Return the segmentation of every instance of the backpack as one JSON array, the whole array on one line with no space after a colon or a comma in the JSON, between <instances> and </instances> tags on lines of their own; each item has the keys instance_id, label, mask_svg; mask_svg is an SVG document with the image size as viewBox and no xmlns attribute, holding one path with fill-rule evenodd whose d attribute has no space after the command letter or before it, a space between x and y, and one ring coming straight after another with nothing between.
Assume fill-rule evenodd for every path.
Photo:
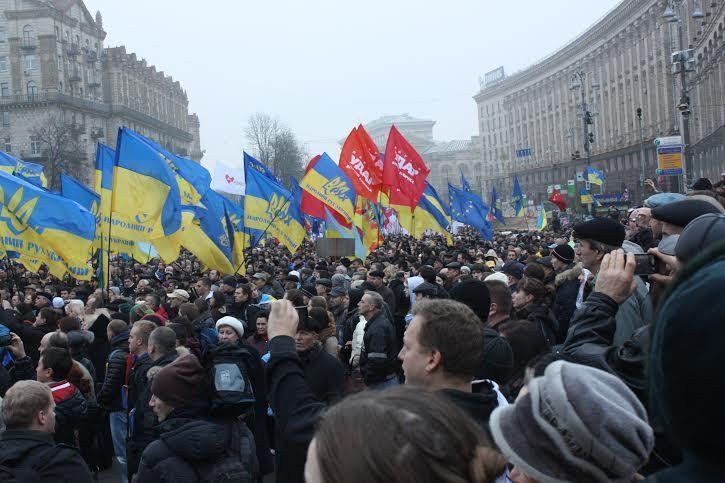
<instances>
[{"instance_id":1,"label":"backpack","mask_svg":"<svg viewBox=\"0 0 725 483\"><path fill-rule=\"evenodd\" d=\"M211 463L197 466L197 475L200 482L207 483L257 483L259 470L254 438L251 432L244 423L236 421L229 426L232 432L230 446L226 448L222 457Z\"/></svg>"},{"instance_id":2,"label":"backpack","mask_svg":"<svg viewBox=\"0 0 725 483\"><path fill-rule=\"evenodd\" d=\"M245 414L254 408L255 397L249 375L249 368L254 355L240 345L224 343L212 348L207 355L207 370L211 384L211 414L218 417L235 417Z\"/></svg>"}]
</instances>

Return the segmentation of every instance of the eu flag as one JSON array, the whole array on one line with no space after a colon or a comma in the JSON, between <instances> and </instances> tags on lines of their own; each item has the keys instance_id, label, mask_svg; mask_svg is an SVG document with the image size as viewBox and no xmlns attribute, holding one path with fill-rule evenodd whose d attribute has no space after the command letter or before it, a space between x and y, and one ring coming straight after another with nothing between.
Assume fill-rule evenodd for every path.
<instances>
[{"instance_id":1,"label":"eu flag","mask_svg":"<svg viewBox=\"0 0 725 483\"><path fill-rule=\"evenodd\" d=\"M471 186L470 185L467 179L466 179L463 171L462 168L459 168L462 189L467 192L472 192Z\"/></svg>"},{"instance_id":2,"label":"eu flag","mask_svg":"<svg viewBox=\"0 0 725 483\"><path fill-rule=\"evenodd\" d=\"M488 240L492 239L493 232L493 228L491 224L487 219L489 208L476 194L465 191L448 184L452 218L457 221L470 225L478 231L484 239Z\"/></svg>"}]
</instances>

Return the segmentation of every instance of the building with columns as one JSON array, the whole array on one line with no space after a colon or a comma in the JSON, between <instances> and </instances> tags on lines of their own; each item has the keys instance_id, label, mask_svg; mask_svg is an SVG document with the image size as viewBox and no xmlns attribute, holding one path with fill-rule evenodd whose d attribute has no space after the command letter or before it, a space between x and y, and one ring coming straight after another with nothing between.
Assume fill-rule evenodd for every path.
<instances>
[{"instance_id":1,"label":"building with columns","mask_svg":"<svg viewBox=\"0 0 725 483\"><path fill-rule=\"evenodd\" d=\"M51 118L69 129L74 142L81 148L76 160L89 166L82 177L84 182L92 183L96 142L102 142L114 147L118 126L129 126L177 153L200 161L203 153L200 146L198 116L188 113L188 98L180 84L122 47L105 48L103 44L106 34L100 13L91 15L81 0L0 0L0 149L25 160L42 163L46 160L44 144L34 137L33 130L48 123Z\"/></svg>"},{"instance_id":2,"label":"building with columns","mask_svg":"<svg viewBox=\"0 0 725 483\"><path fill-rule=\"evenodd\" d=\"M642 193L642 178L656 178L655 138L680 134L683 130L683 117L678 107L681 95L680 76L673 73L671 54L676 51L692 49L695 61L694 72L686 74L690 104L688 160L688 183L702 176L717 179L725 167L725 84L723 26L725 19L725 3L721 0L624 0L574 40L532 66L506 77L501 68L491 72L474 98L477 104L481 158L481 183L486 194L494 186L505 196L510 196L513 178L516 174L529 197L537 202L545 197L547 185L567 183L586 167L583 103L592 115L591 165L606 172L605 192L627 192L638 201ZM668 5L681 21L672 23L673 16L662 16Z\"/></svg>"}]
</instances>

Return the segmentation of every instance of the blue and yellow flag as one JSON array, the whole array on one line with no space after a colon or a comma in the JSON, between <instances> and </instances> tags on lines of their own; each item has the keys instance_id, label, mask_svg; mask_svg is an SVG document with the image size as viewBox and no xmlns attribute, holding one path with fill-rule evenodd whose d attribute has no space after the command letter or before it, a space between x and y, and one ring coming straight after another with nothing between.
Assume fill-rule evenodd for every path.
<instances>
[{"instance_id":1,"label":"blue and yellow flag","mask_svg":"<svg viewBox=\"0 0 725 483\"><path fill-rule=\"evenodd\" d=\"M19 177L38 187L45 188L47 189L48 185L48 181L44 173L44 168L42 165L25 161L19 160L18 161L14 171L14 174Z\"/></svg>"},{"instance_id":2,"label":"blue and yellow flag","mask_svg":"<svg viewBox=\"0 0 725 483\"><path fill-rule=\"evenodd\" d=\"M364 260L366 259L369 253L369 249L363 241L356 227L347 228L337 221L328 208L325 208L325 238L333 238L354 239L354 256Z\"/></svg>"},{"instance_id":3,"label":"blue and yellow flag","mask_svg":"<svg viewBox=\"0 0 725 483\"><path fill-rule=\"evenodd\" d=\"M545 209L544 204L542 201L538 215L537 222L537 228L536 226L537 231L542 231L548 226L546 210Z\"/></svg>"},{"instance_id":4,"label":"blue and yellow flag","mask_svg":"<svg viewBox=\"0 0 725 483\"><path fill-rule=\"evenodd\" d=\"M15 250L30 259L48 260L55 266L54 271L62 276L66 268L78 278L89 279L92 273L88 264L96 231L95 217L87 210L75 202L64 198L4 172L0 172L0 204L2 208L0 219L2 226L3 244L6 250Z\"/></svg>"},{"instance_id":5,"label":"blue and yellow flag","mask_svg":"<svg viewBox=\"0 0 725 483\"><path fill-rule=\"evenodd\" d=\"M243 152L243 158L245 169L253 169L258 173L263 175L275 182L281 184L281 182L271 171L268 167L258 160L252 156L245 152Z\"/></svg>"},{"instance_id":6,"label":"blue and yellow flag","mask_svg":"<svg viewBox=\"0 0 725 483\"><path fill-rule=\"evenodd\" d=\"M584 204L593 204L594 200L592 196L589 191L585 188L581 188L580 191L581 203Z\"/></svg>"},{"instance_id":7,"label":"blue and yellow flag","mask_svg":"<svg viewBox=\"0 0 725 483\"><path fill-rule=\"evenodd\" d=\"M181 229L181 196L176 174L177 169L172 162L155 148L142 136L127 128L121 128L118 135L114 176L114 184L112 200L112 212L124 215L128 219L133 220L133 227L113 223L113 233L134 241L155 239L169 236ZM142 238L136 228L140 228L145 234Z\"/></svg>"},{"instance_id":8,"label":"blue and yellow flag","mask_svg":"<svg viewBox=\"0 0 725 483\"><path fill-rule=\"evenodd\" d=\"M516 218L517 217L522 217L525 215L525 211L524 196L519 183L518 177L519 176L515 175L511 202L514 208Z\"/></svg>"},{"instance_id":9,"label":"blue and yellow flag","mask_svg":"<svg viewBox=\"0 0 725 483\"><path fill-rule=\"evenodd\" d=\"M278 183L266 176L250 165L247 158L245 160L246 192L244 202L244 224L247 228L268 233L280 240L291 252L295 252L304 238L305 232L304 223L299 205L294 202L292 194Z\"/></svg>"},{"instance_id":10,"label":"blue and yellow flag","mask_svg":"<svg viewBox=\"0 0 725 483\"><path fill-rule=\"evenodd\" d=\"M9 154L4 152L0 151L0 170L9 174L13 174L18 160Z\"/></svg>"},{"instance_id":11,"label":"blue and yellow flag","mask_svg":"<svg viewBox=\"0 0 725 483\"><path fill-rule=\"evenodd\" d=\"M447 208L434 188L430 183L426 182L426 188L416 208L413 213L414 218L410 223L413 227L411 235L419 239L423 237L428 230L444 235L449 243L452 243L452 236L447 228L450 223L449 213ZM401 224L405 221L401 218Z\"/></svg>"},{"instance_id":12,"label":"blue and yellow flag","mask_svg":"<svg viewBox=\"0 0 725 483\"><path fill-rule=\"evenodd\" d=\"M185 231L183 236L182 245L196 256L205 267L217 270L224 274L229 274L233 272L232 245L229 235L225 206L223 197L212 190L207 190L201 201L206 208L198 211L198 218L189 225L184 227Z\"/></svg>"},{"instance_id":13,"label":"blue and yellow flag","mask_svg":"<svg viewBox=\"0 0 725 483\"><path fill-rule=\"evenodd\" d=\"M241 275L246 275L246 267L244 251L251 246L250 236L244 225L244 213L243 206L225 197L223 198L225 207L228 230L230 234L234 267L237 273Z\"/></svg>"},{"instance_id":14,"label":"blue and yellow flag","mask_svg":"<svg viewBox=\"0 0 725 483\"><path fill-rule=\"evenodd\" d=\"M498 198L495 186L492 189L491 198L491 202L490 207L492 218L493 218L503 224L505 224L505 220L503 214L501 203L501 200Z\"/></svg>"},{"instance_id":15,"label":"blue and yellow flag","mask_svg":"<svg viewBox=\"0 0 725 483\"><path fill-rule=\"evenodd\" d=\"M307 171L300 183L300 187L325 204L331 209L341 214L347 222L352 222L354 217L356 196L352 183L344 172L332 160L327 154L323 153L315 165Z\"/></svg>"},{"instance_id":16,"label":"blue and yellow flag","mask_svg":"<svg viewBox=\"0 0 725 483\"><path fill-rule=\"evenodd\" d=\"M149 144L163 157L176 173L182 205L191 206L203 207L202 198L210 188L211 182L211 176L208 170L195 161L182 157L170 152L154 141L139 135Z\"/></svg>"},{"instance_id":17,"label":"blue and yellow flag","mask_svg":"<svg viewBox=\"0 0 725 483\"><path fill-rule=\"evenodd\" d=\"M599 186L603 185L604 181L605 181L606 177L603 171L597 169L590 166L587 169L587 181L592 184L598 185Z\"/></svg>"}]
</instances>

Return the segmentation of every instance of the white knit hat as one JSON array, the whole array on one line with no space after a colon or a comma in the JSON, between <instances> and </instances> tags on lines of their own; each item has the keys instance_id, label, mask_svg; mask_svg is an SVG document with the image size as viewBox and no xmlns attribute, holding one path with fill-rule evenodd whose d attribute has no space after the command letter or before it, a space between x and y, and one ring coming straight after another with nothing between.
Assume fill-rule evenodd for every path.
<instances>
[{"instance_id":1,"label":"white knit hat","mask_svg":"<svg viewBox=\"0 0 725 483\"><path fill-rule=\"evenodd\" d=\"M508 283L508 279L507 275L506 275L501 272L496 272L492 274L487 276L484 280L485 281L502 281L500 282Z\"/></svg>"},{"instance_id":2,"label":"white knit hat","mask_svg":"<svg viewBox=\"0 0 725 483\"><path fill-rule=\"evenodd\" d=\"M228 326L235 330L240 338L244 337L245 328L244 324L236 318L229 316L224 316L217 321L215 327L218 330L222 326Z\"/></svg>"}]
</instances>

